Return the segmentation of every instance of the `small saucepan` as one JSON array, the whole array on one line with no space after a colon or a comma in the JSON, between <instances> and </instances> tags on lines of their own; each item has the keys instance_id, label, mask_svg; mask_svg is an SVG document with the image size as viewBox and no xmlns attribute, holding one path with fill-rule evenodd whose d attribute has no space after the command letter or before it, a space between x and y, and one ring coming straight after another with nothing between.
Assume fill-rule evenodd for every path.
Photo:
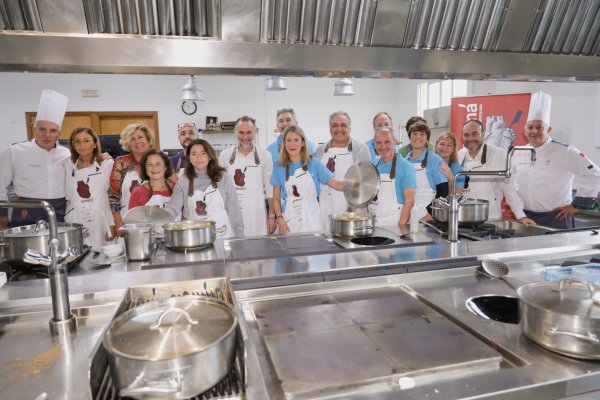
<instances>
[{"instance_id":1,"label":"small saucepan","mask_svg":"<svg viewBox=\"0 0 600 400\"><path fill-rule=\"evenodd\" d=\"M478 225L487 221L489 214L489 203L487 200L481 199L466 198L465 200L460 202L458 213L458 223L461 225ZM445 198L437 198L432 201L432 216L435 221L443 223L448 222L450 206Z\"/></svg>"},{"instance_id":2,"label":"small saucepan","mask_svg":"<svg viewBox=\"0 0 600 400\"><path fill-rule=\"evenodd\" d=\"M344 212L329 215L330 229L332 235L342 237L363 237L372 235L374 230L374 218L373 214L363 213Z\"/></svg>"}]
</instances>

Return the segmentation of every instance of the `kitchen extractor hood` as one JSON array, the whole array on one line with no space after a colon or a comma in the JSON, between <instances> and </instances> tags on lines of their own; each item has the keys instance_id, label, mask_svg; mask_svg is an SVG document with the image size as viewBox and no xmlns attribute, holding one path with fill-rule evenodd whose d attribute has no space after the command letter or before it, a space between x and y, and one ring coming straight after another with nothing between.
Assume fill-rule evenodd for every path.
<instances>
[{"instance_id":1,"label":"kitchen extractor hood","mask_svg":"<svg viewBox=\"0 0 600 400\"><path fill-rule=\"evenodd\" d=\"M222 0L0 0L0 71L9 71L188 74L255 74L288 76L377 77L440 78L573 81L582 80L600 80L600 0Z\"/></svg>"}]
</instances>

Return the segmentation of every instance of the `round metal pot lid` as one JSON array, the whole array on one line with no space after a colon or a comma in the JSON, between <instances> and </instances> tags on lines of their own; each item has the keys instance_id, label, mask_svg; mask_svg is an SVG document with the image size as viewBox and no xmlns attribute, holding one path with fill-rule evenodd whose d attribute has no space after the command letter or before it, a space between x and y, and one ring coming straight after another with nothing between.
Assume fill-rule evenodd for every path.
<instances>
[{"instance_id":1,"label":"round metal pot lid","mask_svg":"<svg viewBox=\"0 0 600 400\"><path fill-rule=\"evenodd\" d=\"M167 212L163 209L159 207L153 206L141 206L130 209L125 215L123 219L123 224L147 223L151 223L157 225L162 225L171 222L175 219Z\"/></svg>"},{"instance_id":2,"label":"round metal pot lid","mask_svg":"<svg viewBox=\"0 0 600 400\"><path fill-rule=\"evenodd\" d=\"M564 281L562 288L559 282L538 282L525 285L518 288L517 293L520 300L532 307L554 313L562 314L570 316L578 316L589 319L600 319L600 305L594 303L592 298L593 294L593 286L588 287L583 283L572 281ZM600 298L600 293L596 293L595 296Z\"/></svg>"},{"instance_id":3,"label":"round metal pot lid","mask_svg":"<svg viewBox=\"0 0 600 400\"><path fill-rule=\"evenodd\" d=\"M234 312L228 304L216 299L198 296L185 296L172 298L159 302L151 302L134 308L122 314L112 321L103 339L103 343L106 350L117 355L128 358L147 361L169 360L199 353L211 347L227 337L237 326L237 319Z\"/></svg>"},{"instance_id":4,"label":"round metal pot lid","mask_svg":"<svg viewBox=\"0 0 600 400\"><path fill-rule=\"evenodd\" d=\"M362 207L369 203L377 194L379 190L380 182L379 173L376 168L372 163L364 161L359 161L351 166L344 175L343 184L343 191L346 201L351 205L357 207Z\"/></svg>"}]
</instances>

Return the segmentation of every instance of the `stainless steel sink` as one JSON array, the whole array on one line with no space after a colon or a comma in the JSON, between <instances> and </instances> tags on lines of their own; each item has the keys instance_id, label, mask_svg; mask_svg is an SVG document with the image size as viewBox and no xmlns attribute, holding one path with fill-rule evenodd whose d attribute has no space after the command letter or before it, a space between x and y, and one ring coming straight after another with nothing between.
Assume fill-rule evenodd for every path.
<instances>
[{"instance_id":1,"label":"stainless steel sink","mask_svg":"<svg viewBox=\"0 0 600 400\"><path fill-rule=\"evenodd\" d=\"M541 226L537 225L529 226L522 224L517 221L513 220L498 220L490 221L492 220L485 222L487 223L496 225L499 229L511 230L515 232L515 237L532 236L544 235L551 231L551 229Z\"/></svg>"}]
</instances>

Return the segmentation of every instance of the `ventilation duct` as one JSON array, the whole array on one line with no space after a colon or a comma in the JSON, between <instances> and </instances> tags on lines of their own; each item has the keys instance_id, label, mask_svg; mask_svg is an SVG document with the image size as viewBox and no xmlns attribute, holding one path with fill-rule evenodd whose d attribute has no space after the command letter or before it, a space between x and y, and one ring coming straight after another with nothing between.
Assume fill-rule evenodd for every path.
<instances>
[{"instance_id":1,"label":"ventilation duct","mask_svg":"<svg viewBox=\"0 0 600 400\"><path fill-rule=\"evenodd\" d=\"M42 26L38 10L37 3L35 0L0 0L0 30L27 31L42 31Z\"/></svg>"}]
</instances>

